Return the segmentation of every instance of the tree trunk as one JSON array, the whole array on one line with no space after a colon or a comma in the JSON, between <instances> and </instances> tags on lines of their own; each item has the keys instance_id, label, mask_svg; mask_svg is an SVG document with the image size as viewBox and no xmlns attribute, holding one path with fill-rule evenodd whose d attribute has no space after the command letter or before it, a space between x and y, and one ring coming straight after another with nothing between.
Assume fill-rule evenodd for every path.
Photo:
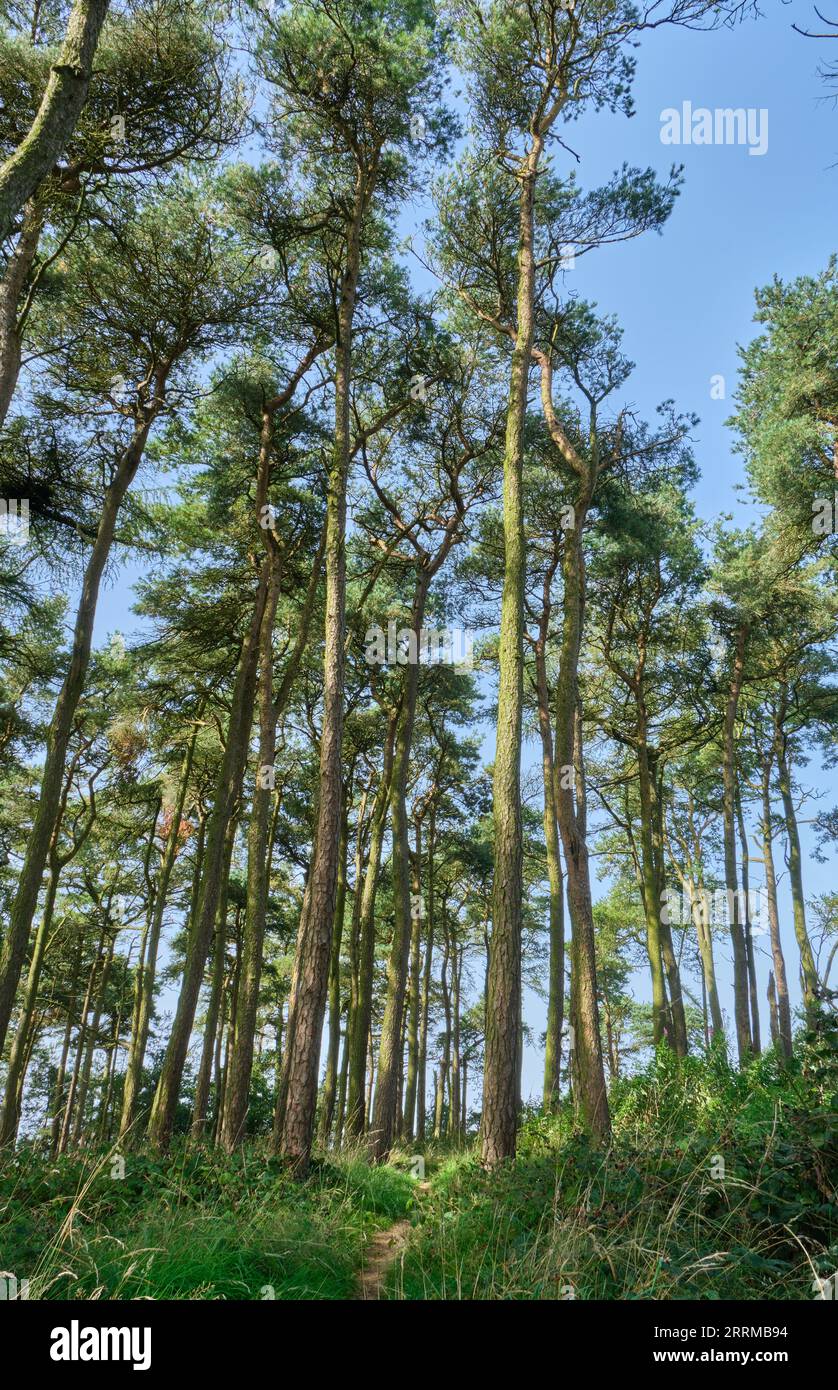
<instances>
[{"instance_id":1,"label":"tree trunk","mask_svg":"<svg viewBox=\"0 0 838 1390\"><path fill-rule=\"evenodd\" d=\"M737 778L736 799L736 814L742 860L743 924L749 985L749 995L752 1047L753 1052L758 1056L761 1051L761 1042L755 956L752 933L749 890L749 851L740 790Z\"/></svg>"},{"instance_id":2,"label":"tree trunk","mask_svg":"<svg viewBox=\"0 0 838 1390\"><path fill-rule=\"evenodd\" d=\"M488 1167L514 1156L520 1104L518 1066L521 995L521 911L523 891L523 837L521 813L520 775L523 702L524 585L526 566L522 478L527 392L534 332L535 255L534 250L534 197L544 137L535 134L520 177L516 336L512 357L503 470L504 571L498 656L498 707L493 785L494 852L491 961L489 971L481 1141L482 1161Z\"/></svg>"},{"instance_id":3,"label":"tree trunk","mask_svg":"<svg viewBox=\"0 0 838 1390\"><path fill-rule=\"evenodd\" d=\"M227 738L208 824L199 898L188 942L180 995L167 1049L151 1112L148 1134L152 1144L165 1149L170 1139L182 1076L224 879L227 831L240 798L249 743L257 675L259 637L267 596L269 563L266 558L261 567L252 616L241 649L232 698Z\"/></svg>"},{"instance_id":4,"label":"tree trunk","mask_svg":"<svg viewBox=\"0 0 838 1390\"><path fill-rule=\"evenodd\" d=\"M218 903L215 927L211 981L200 1061L196 1081L191 1128L192 1141L201 1141L205 1134L214 1061L216 1061L216 1111L218 1107L220 1089L216 1056L226 972L226 960L229 876L236 831L236 820L232 817L227 828L224 857L223 879Z\"/></svg>"},{"instance_id":5,"label":"tree trunk","mask_svg":"<svg viewBox=\"0 0 838 1390\"><path fill-rule=\"evenodd\" d=\"M736 630L733 658L733 669L726 702L723 735L723 809L725 880L730 917L729 927L733 953L735 1020L739 1061L743 1064L753 1052L749 1013L747 957L744 933L741 921L739 885L737 867L735 815L736 772L735 725L744 674L744 659L749 630L748 624L741 623Z\"/></svg>"},{"instance_id":6,"label":"tree trunk","mask_svg":"<svg viewBox=\"0 0 838 1390\"><path fill-rule=\"evenodd\" d=\"M363 885L358 933L359 951L357 974L357 997L350 1000L349 1039L350 1054L346 1128L349 1136L358 1137L364 1133L366 1110L364 1105L367 1046L371 1023L375 936L375 902L382 847L386 826L398 714L397 708L390 713L385 741L382 772L372 814L368 861Z\"/></svg>"},{"instance_id":7,"label":"tree trunk","mask_svg":"<svg viewBox=\"0 0 838 1390\"><path fill-rule=\"evenodd\" d=\"M320 1137L321 1146L327 1149L333 1121L336 1098L341 1026L341 951L347 886L348 806L344 804L341 815L341 828L335 920L332 935L329 977L329 1028L325 1074L321 1100Z\"/></svg>"},{"instance_id":8,"label":"tree trunk","mask_svg":"<svg viewBox=\"0 0 838 1390\"><path fill-rule=\"evenodd\" d=\"M62 49L52 68L36 117L21 143L0 168L0 242L9 235L19 211L54 167L68 144L87 98L99 36L108 8L108 0L75 0L68 22Z\"/></svg>"},{"instance_id":9,"label":"tree trunk","mask_svg":"<svg viewBox=\"0 0 838 1390\"><path fill-rule=\"evenodd\" d=\"M405 666L404 687L394 755L391 795L392 856L394 911L395 921L387 974L387 987L380 1042L378 1074L370 1149L372 1159L380 1162L387 1157L395 1139L398 1077L403 1068L401 1038L412 924L411 909L411 871L408 818L406 801L418 685L419 659ZM411 629L416 635L416 648L418 657L430 573L425 569L418 576L411 618Z\"/></svg>"},{"instance_id":10,"label":"tree trunk","mask_svg":"<svg viewBox=\"0 0 838 1390\"><path fill-rule=\"evenodd\" d=\"M326 604L322 730L315 833L307 889L299 925L289 1009L285 1063L282 1085L282 1129L279 1148L301 1175L308 1169L315 1121L319 1055L326 998L337 885L341 800L341 753L344 711L346 494L350 455L350 387L352 364L352 333L361 263L361 233L373 182L358 168L353 206L347 228L346 257L342 277L335 355L335 439L328 475L325 554Z\"/></svg>"},{"instance_id":11,"label":"tree trunk","mask_svg":"<svg viewBox=\"0 0 838 1390\"><path fill-rule=\"evenodd\" d=\"M19 377L21 362L21 338L19 320L19 307L23 289L34 262L44 221L43 212L33 200L26 203L20 235L0 283L0 427L4 425Z\"/></svg>"},{"instance_id":12,"label":"tree trunk","mask_svg":"<svg viewBox=\"0 0 838 1390\"><path fill-rule=\"evenodd\" d=\"M95 542L85 570L75 624L70 664L61 687L47 737L46 754L39 796L21 873L0 958L0 1053L3 1047L30 935L49 847L60 803L67 749L79 700L83 690L89 662L95 616L102 573L111 551L120 506L139 466L153 418L150 414L136 429L131 443L122 455L114 480L107 488Z\"/></svg>"},{"instance_id":13,"label":"tree trunk","mask_svg":"<svg viewBox=\"0 0 838 1390\"><path fill-rule=\"evenodd\" d=\"M775 866L774 862L770 796L771 758L766 758L763 763L761 782L762 804L762 840L770 940L773 961L772 986L775 992L777 1035L782 1053L787 1059L792 1057L792 1022L785 960L781 943Z\"/></svg>"},{"instance_id":14,"label":"tree trunk","mask_svg":"<svg viewBox=\"0 0 838 1390\"><path fill-rule=\"evenodd\" d=\"M584 479L574 510L575 527L566 533L563 557L563 622L556 706L556 771L559 777L556 798L566 868L572 935L572 985L576 1096L586 1125L595 1142L606 1143L610 1135L610 1120L598 1016L596 957L585 821L583 752L576 726L578 697L577 676L584 615L585 570L581 536L590 500L590 482ZM576 804L568 776L561 776L563 769L574 767L577 787Z\"/></svg>"},{"instance_id":15,"label":"tree trunk","mask_svg":"<svg viewBox=\"0 0 838 1390\"><path fill-rule=\"evenodd\" d=\"M554 755L546 665L546 641L550 607L545 603L542 624L535 650L538 720L542 746L543 822L550 898L549 907L549 979L543 1091L543 1106L549 1112L557 1111L560 1095L561 1041L564 1018L565 929L564 916L564 886L560 855L559 832L556 805ZM546 594L549 603L549 579Z\"/></svg>"},{"instance_id":16,"label":"tree trunk","mask_svg":"<svg viewBox=\"0 0 838 1390\"><path fill-rule=\"evenodd\" d=\"M130 1134L134 1121L151 1021L158 952L169 886L178 851L178 843L197 739L197 726L185 751L177 794L156 885L151 919L144 953L138 966L128 1059L124 1078L123 1099L119 1130L120 1141L124 1142Z\"/></svg>"},{"instance_id":17,"label":"tree trunk","mask_svg":"<svg viewBox=\"0 0 838 1390\"><path fill-rule=\"evenodd\" d=\"M413 888L412 929L410 951L409 994L407 1026L407 1072L403 1108L402 1134L410 1142L414 1138L419 1051L419 1022L421 997L421 937L424 912L421 889L421 859L422 853L421 818L417 817L415 827L415 844L413 860Z\"/></svg>"},{"instance_id":18,"label":"tree trunk","mask_svg":"<svg viewBox=\"0 0 838 1390\"><path fill-rule=\"evenodd\" d=\"M811 1022L817 1010L819 983L810 941L807 932L800 842L791 784L791 777L782 735L778 740L778 782L783 804L788 846L788 861L790 885L792 897L794 930L799 949L803 997L807 1018Z\"/></svg>"}]
</instances>

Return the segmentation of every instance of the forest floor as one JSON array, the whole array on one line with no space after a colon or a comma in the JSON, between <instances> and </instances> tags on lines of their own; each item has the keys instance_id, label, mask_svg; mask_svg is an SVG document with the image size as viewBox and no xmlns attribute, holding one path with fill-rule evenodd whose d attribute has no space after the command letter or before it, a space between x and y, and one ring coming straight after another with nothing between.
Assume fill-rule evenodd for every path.
<instances>
[{"instance_id":1,"label":"forest floor","mask_svg":"<svg viewBox=\"0 0 838 1390\"><path fill-rule=\"evenodd\" d=\"M427 1145L423 1155L428 1181L417 1183L409 1174L417 1152L405 1150L377 1168L352 1153L316 1156L306 1181L297 1182L257 1139L232 1157L185 1144L165 1156L136 1152L117 1159L112 1149L49 1158L26 1146L0 1161L0 1272L29 1280L30 1298L367 1300L382 1299L812 1299L838 1266L838 1051L822 1042L804 1048L788 1070L767 1054L739 1073L720 1057L680 1062L662 1055L643 1073L617 1085L612 1093L613 1141L608 1152L594 1150L567 1115L526 1114L515 1160L488 1174L480 1165L476 1145Z\"/></svg>"}]
</instances>

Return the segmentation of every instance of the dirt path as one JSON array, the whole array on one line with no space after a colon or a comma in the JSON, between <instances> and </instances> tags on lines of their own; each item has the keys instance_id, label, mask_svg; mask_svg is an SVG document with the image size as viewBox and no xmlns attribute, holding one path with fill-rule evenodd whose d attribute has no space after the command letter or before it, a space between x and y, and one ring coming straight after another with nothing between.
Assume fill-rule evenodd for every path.
<instances>
[{"instance_id":1,"label":"dirt path","mask_svg":"<svg viewBox=\"0 0 838 1390\"><path fill-rule=\"evenodd\" d=\"M398 1222L388 1229L377 1232L368 1245L364 1253L362 1268L357 1278L356 1300L371 1301L379 1300L388 1273L405 1247L412 1226L407 1219Z\"/></svg>"},{"instance_id":2,"label":"dirt path","mask_svg":"<svg viewBox=\"0 0 838 1390\"><path fill-rule=\"evenodd\" d=\"M389 1228L376 1233L365 1250L356 1286L356 1299L360 1301L375 1301L380 1299L388 1273L404 1250L411 1230L410 1220L403 1219ZM425 1195L430 1189L430 1183L423 1181L417 1184L416 1191Z\"/></svg>"}]
</instances>

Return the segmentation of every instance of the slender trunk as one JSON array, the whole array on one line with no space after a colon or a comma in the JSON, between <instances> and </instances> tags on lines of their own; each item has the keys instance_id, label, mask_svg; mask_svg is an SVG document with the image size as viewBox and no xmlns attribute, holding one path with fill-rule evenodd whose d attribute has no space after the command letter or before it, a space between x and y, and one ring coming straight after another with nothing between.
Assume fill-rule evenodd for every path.
<instances>
[{"instance_id":1,"label":"slender trunk","mask_svg":"<svg viewBox=\"0 0 838 1390\"><path fill-rule=\"evenodd\" d=\"M276 750L276 714L273 701L273 632L279 595L280 570L274 556L270 555L271 572L260 637L258 705L259 711L259 749L248 835L247 899L233 1048L228 1059L229 1072L221 1130L221 1143L230 1153L243 1139L246 1127L261 976L270 876L270 834L271 806Z\"/></svg>"},{"instance_id":2,"label":"slender trunk","mask_svg":"<svg viewBox=\"0 0 838 1390\"><path fill-rule=\"evenodd\" d=\"M131 443L122 456L114 479L106 491L95 542L85 570L75 624L70 662L60 690L47 737L45 762L35 816L27 841L26 853L0 957L0 1053L3 1047L31 931L50 843L60 804L67 749L79 700L81 696L89 663L94 622L102 573L111 551L120 506L139 466L152 420L151 414L136 429Z\"/></svg>"},{"instance_id":3,"label":"slender trunk","mask_svg":"<svg viewBox=\"0 0 838 1390\"><path fill-rule=\"evenodd\" d=\"M730 919L729 925L733 955L735 1018L739 1061L743 1064L752 1053L752 1040L750 1026L746 943L741 920L739 887L737 866L735 813L736 775L735 725L744 675L745 651L750 627L742 622L736 632L733 655L733 669L726 702L723 737L723 810L725 878Z\"/></svg>"},{"instance_id":4,"label":"slender trunk","mask_svg":"<svg viewBox=\"0 0 838 1390\"><path fill-rule=\"evenodd\" d=\"M534 250L534 197L544 137L535 134L521 174L520 183L516 338L512 357L503 470L504 575L500 617L498 707L493 787L494 857L491 960L489 969L481 1147L483 1164L490 1166L514 1156L520 1104L518 1063L521 1001L521 940L523 881L523 840L520 781L523 694L524 586L526 563L523 506L523 480L524 426L534 330L535 255Z\"/></svg>"},{"instance_id":5,"label":"slender trunk","mask_svg":"<svg viewBox=\"0 0 838 1390\"><path fill-rule=\"evenodd\" d=\"M308 1170L316 1111L319 1054L326 997L337 885L341 800L341 755L344 695L346 490L350 457L350 385L352 362L352 334L361 258L361 231L371 189L359 168L354 203L347 230L346 260L342 278L335 357L335 440L328 476L325 557L326 591L323 703L316 823L307 891L299 924L289 1011L283 1087L282 1126L279 1148L300 1174Z\"/></svg>"},{"instance_id":6,"label":"slender trunk","mask_svg":"<svg viewBox=\"0 0 838 1390\"><path fill-rule=\"evenodd\" d=\"M403 1107L402 1132L408 1141L412 1141L415 1130L415 1121L419 1042L421 938L424 912L421 891L421 818L417 817L415 828L415 841L413 865L412 929L410 951L409 994L407 1017L407 1071Z\"/></svg>"},{"instance_id":7,"label":"slender trunk","mask_svg":"<svg viewBox=\"0 0 838 1390\"><path fill-rule=\"evenodd\" d=\"M792 790L790 771L783 739L778 737L778 783L783 804L788 846L788 861L790 885L792 897L794 929L800 956L800 966L804 1005L808 1020L812 1021L817 1011L819 983L811 945L807 930L800 841Z\"/></svg>"},{"instance_id":8,"label":"slender trunk","mask_svg":"<svg viewBox=\"0 0 838 1390\"><path fill-rule=\"evenodd\" d=\"M125 1074L119 1136L122 1142L129 1135L135 1120L137 1100L140 1088L152 1013L158 951L170 881L178 851L179 839L197 739L197 727L191 737L184 756L179 784L155 889L152 913L145 949L137 968L131 1037Z\"/></svg>"},{"instance_id":9,"label":"slender trunk","mask_svg":"<svg viewBox=\"0 0 838 1390\"><path fill-rule=\"evenodd\" d=\"M64 1090L73 1023L73 1010L77 997L78 978L81 968L83 949L83 935L79 933L72 971L67 1011L67 1017L60 1056L50 1103L51 1120L50 1137L50 1153L54 1156L57 1152L60 1135L61 1121L65 1099Z\"/></svg>"},{"instance_id":10,"label":"slender trunk","mask_svg":"<svg viewBox=\"0 0 838 1390\"><path fill-rule=\"evenodd\" d=\"M578 691L578 665L584 617L585 569L581 537L590 501L590 481L585 479L577 499L574 528L566 533L563 557L563 621L556 705L556 774L573 766L576 776L576 805L568 777L559 775L556 799L566 868L572 936L571 969L575 1067L574 1090L586 1126L596 1142L606 1143L611 1131L598 1014L596 956L586 830L584 765L580 731L577 727Z\"/></svg>"},{"instance_id":11,"label":"slender trunk","mask_svg":"<svg viewBox=\"0 0 838 1390\"><path fill-rule=\"evenodd\" d=\"M460 1042L460 992L462 961L462 950L455 942L452 975L451 1012L452 1016L451 1059L451 1096L449 1122L449 1129L453 1138L460 1139L461 1079Z\"/></svg>"},{"instance_id":12,"label":"slender trunk","mask_svg":"<svg viewBox=\"0 0 838 1390\"><path fill-rule=\"evenodd\" d=\"M349 1040L350 1051L347 1111L347 1133L357 1138L364 1133L365 1110L364 1104L367 1046L371 1022L375 935L375 901L383 841L386 828L398 713L396 708L390 714L385 742L382 772L372 814L369 851L360 909L358 980L357 998L350 1001Z\"/></svg>"},{"instance_id":13,"label":"slender trunk","mask_svg":"<svg viewBox=\"0 0 838 1390\"><path fill-rule=\"evenodd\" d=\"M394 755L391 795L392 856L394 911L395 920L387 973L387 987L380 1042L378 1074L370 1149L372 1158L380 1162L387 1157L395 1139L398 1077L403 1068L401 1038L412 924L411 909L411 873L407 792L418 686L420 635L423 623L429 579L428 570L423 570L418 577L411 618L411 630L416 636L417 661L406 664L403 694Z\"/></svg>"},{"instance_id":14,"label":"slender trunk","mask_svg":"<svg viewBox=\"0 0 838 1390\"><path fill-rule=\"evenodd\" d=\"M218 1037L226 970L226 959L229 876L236 831L236 821L233 817L228 824L225 844L223 878L215 925L211 982L200 1061L197 1073L191 1127L191 1139L201 1141L205 1134L212 1075ZM218 1107L220 1085L216 1084L216 1112Z\"/></svg>"},{"instance_id":15,"label":"slender trunk","mask_svg":"<svg viewBox=\"0 0 838 1390\"><path fill-rule=\"evenodd\" d=\"M427 1069L428 1033L435 922L435 875L434 868L436 811L432 802L429 818L427 881L428 882L426 943L423 970L417 1076L417 1111L416 1138L419 1143L424 1143L426 1135Z\"/></svg>"},{"instance_id":16,"label":"slender trunk","mask_svg":"<svg viewBox=\"0 0 838 1390\"><path fill-rule=\"evenodd\" d=\"M98 1045L99 1027L114 957L115 935L109 938L96 997L96 1002L91 1026L89 1031L84 1063L79 1082L75 1121L72 1134L72 1143L74 1147L81 1142L94 1056Z\"/></svg>"},{"instance_id":17,"label":"slender trunk","mask_svg":"<svg viewBox=\"0 0 838 1390\"><path fill-rule=\"evenodd\" d=\"M559 832L556 804L553 739L550 714L550 701L546 667L546 640L550 607L545 603L543 620L535 651L538 718L542 747L543 821L550 899L549 904L549 979L543 1091L543 1104L546 1111L556 1111L560 1096L561 1038L564 1020L565 925L564 920L564 886L560 855Z\"/></svg>"},{"instance_id":18,"label":"slender trunk","mask_svg":"<svg viewBox=\"0 0 838 1390\"><path fill-rule=\"evenodd\" d=\"M775 991L777 1036L783 1055L787 1058L792 1057L792 1028L790 1003L786 967L780 933L776 875L773 852L770 787L772 760L769 756L763 763L761 782L762 804L762 841L768 918L773 967L771 988Z\"/></svg>"},{"instance_id":19,"label":"slender trunk","mask_svg":"<svg viewBox=\"0 0 838 1390\"><path fill-rule=\"evenodd\" d=\"M755 955L752 932L749 889L749 851L740 790L737 778L736 797L736 816L742 862L741 880L742 884L743 925L749 986L749 1000L751 1027L752 1049L756 1056L761 1052L761 1041Z\"/></svg>"},{"instance_id":20,"label":"slender trunk","mask_svg":"<svg viewBox=\"0 0 838 1390\"><path fill-rule=\"evenodd\" d=\"M74 1064L63 1112L57 1149L58 1154L65 1152L69 1139L73 1110L87 1029L87 1017L90 1009L94 985L100 962L106 933L102 930L88 976L86 991L79 1019Z\"/></svg>"},{"instance_id":21,"label":"slender trunk","mask_svg":"<svg viewBox=\"0 0 838 1390\"><path fill-rule=\"evenodd\" d=\"M328 1145L335 1109L340 1041L341 1005L341 953L347 884L348 821L348 805L342 807L338 875L338 884L331 949L329 977L329 1026L326 1065L321 1103L320 1128L320 1141L324 1150Z\"/></svg>"},{"instance_id":22,"label":"slender trunk","mask_svg":"<svg viewBox=\"0 0 838 1390\"><path fill-rule=\"evenodd\" d=\"M266 559L261 566L252 616L242 644L232 698L226 745L215 791L214 803L208 823L200 890L193 923L190 931L179 999L167 1049L151 1112L148 1134L152 1144L165 1149L170 1139L182 1076L225 876L226 844L228 828L240 799L251 729L257 673L259 638L267 596L270 561Z\"/></svg>"},{"instance_id":23,"label":"slender trunk","mask_svg":"<svg viewBox=\"0 0 838 1390\"><path fill-rule=\"evenodd\" d=\"M59 864L54 858L50 870L42 918L35 939L17 1030L13 1040L8 1063L2 1112L0 1116L0 1147L14 1142L19 1121L18 1097L24 1073L28 1041L34 1016L41 970L50 932L59 878Z\"/></svg>"}]
</instances>

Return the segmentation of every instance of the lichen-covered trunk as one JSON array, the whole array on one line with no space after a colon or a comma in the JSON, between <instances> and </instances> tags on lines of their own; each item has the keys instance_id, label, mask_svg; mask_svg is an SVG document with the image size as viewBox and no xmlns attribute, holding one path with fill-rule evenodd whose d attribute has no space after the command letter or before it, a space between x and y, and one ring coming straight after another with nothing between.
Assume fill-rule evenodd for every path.
<instances>
[{"instance_id":1,"label":"lichen-covered trunk","mask_svg":"<svg viewBox=\"0 0 838 1390\"><path fill-rule=\"evenodd\" d=\"M544 641L540 639L536 649L536 686L539 728L542 743L543 821L550 899L549 904L549 979L543 1091L543 1103L546 1110L553 1111L557 1108L560 1094L561 1040L564 1016L564 961L565 949L564 886L560 855L559 831L556 805L553 739Z\"/></svg>"},{"instance_id":2,"label":"lichen-covered trunk","mask_svg":"<svg viewBox=\"0 0 838 1390\"><path fill-rule=\"evenodd\" d=\"M577 731L578 665L584 616L585 569L581 535L590 499L589 484L582 486L575 510L575 528L567 532L562 562L563 584L563 615L559 671L556 702L556 741L557 805L565 862L572 933L572 959L574 1050L576 1092L583 1121L596 1143L606 1143L610 1135L610 1120L599 1024L596 958L589 866L584 820L580 821L576 808L584 805L584 770L581 731ZM569 777L561 776L562 769L574 767L578 787L576 807Z\"/></svg>"},{"instance_id":3,"label":"lichen-covered trunk","mask_svg":"<svg viewBox=\"0 0 838 1390\"><path fill-rule=\"evenodd\" d=\"M521 934L523 882L523 838L521 812L520 777L523 698L524 587L526 564L523 504L523 477L524 426L534 329L535 252L534 247L534 196L543 140L535 136L520 177L516 336L512 355L503 467L503 512L504 568L498 653L498 705L493 786L494 849L491 956L489 968L481 1140L482 1162L489 1167L514 1155L519 1114L519 1042L521 1003Z\"/></svg>"},{"instance_id":4,"label":"lichen-covered trunk","mask_svg":"<svg viewBox=\"0 0 838 1390\"><path fill-rule=\"evenodd\" d=\"M412 1141L414 1134L419 1055L419 1027L421 996L421 941L424 912L421 889L422 840L421 829L421 819L416 820L413 862L413 905L410 953L408 1013L407 1024L407 1066L403 1110L402 1131L406 1139Z\"/></svg>"},{"instance_id":5,"label":"lichen-covered trunk","mask_svg":"<svg viewBox=\"0 0 838 1390\"><path fill-rule=\"evenodd\" d=\"M19 322L19 310L23 289L34 262L43 225L44 215L42 210L31 200L26 206L21 231L0 283L0 428L4 424L18 381L21 364L21 338Z\"/></svg>"},{"instance_id":6,"label":"lichen-covered trunk","mask_svg":"<svg viewBox=\"0 0 838 1390\"><path fill-rule=\"evenodd\" d=\"M47 85L33 123L21 142L0 168L0 242L9 235L19 211L53 168L66 148L85 103L93 71L94 57L110 0L75 0L68 21L61 52L51 68Z\"/></svg>"}]
</instances>

